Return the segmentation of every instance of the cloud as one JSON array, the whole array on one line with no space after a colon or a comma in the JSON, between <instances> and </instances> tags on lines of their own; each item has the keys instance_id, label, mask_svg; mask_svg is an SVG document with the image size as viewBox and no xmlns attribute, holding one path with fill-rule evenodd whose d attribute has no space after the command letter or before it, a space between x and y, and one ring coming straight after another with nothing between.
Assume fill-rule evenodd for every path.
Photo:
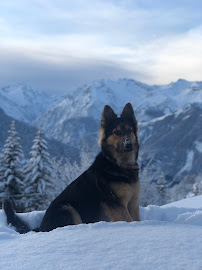
<instances>
[{"instance_id":1,"label":"cloud","mask_svg":"<svg viewBox=\"0 0 202 270\"><path fill-rule=\"evenodd\" d=\"M201 80L202 64L202 26L200 26L187 32L183 34L166 37L158 39L151 43L141 47L133 53L135 55L128 60L129 65L134 65L134 61L140 67L140 71L144 70L146 74L150 74L153 79L152 81L156 83L168 83L171 81L176 80L180 78L184 78L188 80Z\"/></svg>"},{"instance_id":2,"label":"cloud","mask_svg":"<svg viewBox=\"0 0 202 270\"><path fill-rule=\"evenodd\" d=\"M66 92L93 80L100 79L117 79L125 77L130 77L134 76L134 72L131 72L120 65L112 61L96 60L98 59L88 60L70 57L68 62L68 57L66 57L66 62L49 62L42 59L30 57L22 52L10 52L1 50L0 56L1 60L0 73L0 88L12 82L13 83L24 82L30 84L35 87L48 91L61 93ZM136 73L137 76L143 76L143 74Z\"/></svg>"},{"instance_id":3,"label":"cloud","mask_svg":"<svg viewBox=\"0 0 202 270\"><path fill-rule=\"evenodd\" d=\"M38 35L52 36L59 35L69 35L74 34L89 35L98 34L113 44L120 45L124 44L137 43L146 40L151 39L156 36L163 36L169 33L178 33L195 27L202 21L201 14L201 5L200 1L192 1L191 6L187 0L169 1L161 1L157 0L153 1L136 1L88 0L84 1L78 0L73 1L33 0L32 1L18 0L14 1L9 0L0 2L0 15L11 29L11 35L17 37L25 38L31 35L35 38Z\"/></svg>"},{"instance_id":4,"label":"cloud","mask_svg":"<svg viewBox=\"0 0 202 270\"><path fill-rule=\"evenodd\" d=\"M190 80L201 80L202 60L202 26L180 35L172 35L153 40L149 43L132 48L125 46L115 46L102 43L98 36L82 36L78 35L64 36L57 36L57 40L47 39L42 41L38 40L34 41L26 40L7 40L7 42L0 40L1 47L0 52L1 63L0 72L1 83L8 83L12 81L26 81L40 88L46 89L63 91L68 88L72 88L93 80L102 78L115 79L126 77L133 78L150 84L157 83L168 83L179 78L184 78Z\"/></svg>"},{"instance_id":5,"label":"cloud","mask_svg":"<svg viewBox=\"0 0 202 270\"><path fill-rule=\"evenodd\" d=\"M102 0L79 0L71 1L35 0L29 1L21 0L11 1L0 1L0 29L1 33L0 42L0 82L6 84L15 81L25 81L44 89L53 90L57 88L61 91L95 79L108 78L116 79L123 77L130 77L148 83L168 83L181 77L191 80L201 80L201 63L202 53L201 28L202 22L200 1L192 1L192 6L188 0L164 1L138 0L134 1L130 0Z\"/></svg>"}]
</instances>

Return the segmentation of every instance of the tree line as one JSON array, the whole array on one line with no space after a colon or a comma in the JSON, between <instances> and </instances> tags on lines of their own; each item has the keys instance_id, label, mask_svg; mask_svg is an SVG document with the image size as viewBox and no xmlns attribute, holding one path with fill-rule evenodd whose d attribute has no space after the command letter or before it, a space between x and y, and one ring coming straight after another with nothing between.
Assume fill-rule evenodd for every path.
<instances>
[{"instance_id":1,"label":"tree line","mask_svg":"<svg viewBox=\"0 0 202 270\"><path fill-rule=\"evenodd\" d=\"M86 157L83 158L83 162L79 165L75 162L72 164L67 160L63 160L63 157L59 160L50 157L48 150L48 146L42 130L39 128L33 142L30 153L30 160L25 159L19 136L16 130L14 121L12 121L11 126L8 132L9 134L4 146L0 155L0 194L1 202L3 198L7 198L13 201L15 209L19 212L35 210L42 210L46 209L50 202L73 180L84 170L84 162L86 164Z\"/></svg>"}]
</instances>

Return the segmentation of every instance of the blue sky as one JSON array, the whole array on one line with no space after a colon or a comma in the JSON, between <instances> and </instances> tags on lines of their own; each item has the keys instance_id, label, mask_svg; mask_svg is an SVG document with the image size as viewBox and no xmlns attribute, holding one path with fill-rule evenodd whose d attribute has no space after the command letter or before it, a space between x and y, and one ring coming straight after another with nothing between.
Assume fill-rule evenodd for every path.
<instances>
[{"instance_id":1,"label":"blue sky","mask_svg":"<svg viewBox=\"0 0 202 270\"><path fill-rule=\"evenodd\" d=\"M77 0L71 1L59 0L55 1L51 0L8 0L0 2L0 86L17 82L25 82L41 89L62 92L97 79L116 79L126 77L135 79L150 84L165 84L183 77L188 80L202 80L202 1L190 0L172 0L168 1L152 0Z\"/></svg>"}]
</instances>

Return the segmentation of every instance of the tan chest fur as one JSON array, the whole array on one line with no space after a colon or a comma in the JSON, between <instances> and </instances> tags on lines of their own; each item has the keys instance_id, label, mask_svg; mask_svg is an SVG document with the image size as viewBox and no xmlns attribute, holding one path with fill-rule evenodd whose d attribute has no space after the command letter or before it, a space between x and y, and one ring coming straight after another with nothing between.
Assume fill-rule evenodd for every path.
<instances>
[{"instance_id":1,"label":"tan chest fur","mask_svg":"<svg viewBox=\"0 0 202 270\"><path fill-rule=\"evenodd\" d=\"M137 182L129 184L127 183L116 183L114 182L110 185L113 192L120 200L120 201L126 208L128 205L131 201L132 200L136 198L137 199L139 198L140 190L140 183L138 180Z\"/></svg>"}]
</instances>

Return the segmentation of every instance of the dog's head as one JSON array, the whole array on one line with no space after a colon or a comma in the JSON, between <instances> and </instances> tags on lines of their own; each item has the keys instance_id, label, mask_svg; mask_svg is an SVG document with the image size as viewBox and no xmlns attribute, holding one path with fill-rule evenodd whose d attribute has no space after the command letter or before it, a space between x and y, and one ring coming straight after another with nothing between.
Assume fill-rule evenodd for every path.
<instances>
[{"instance_id":1,"label":"dog's head","mask_svg":"<svg viewBox=\"0 0 202 270\"><path fill-rule=\"evenodd\" d=\"M137 123L131 103L125 105L120 117L116 115L110 106L106 105L103 110L101 123L100 136L99 142L103 152L110 158L116 161L117 165L134 163L138 157L139 144L138 137L138 127Z\"/></svg>"}]
</instances>

